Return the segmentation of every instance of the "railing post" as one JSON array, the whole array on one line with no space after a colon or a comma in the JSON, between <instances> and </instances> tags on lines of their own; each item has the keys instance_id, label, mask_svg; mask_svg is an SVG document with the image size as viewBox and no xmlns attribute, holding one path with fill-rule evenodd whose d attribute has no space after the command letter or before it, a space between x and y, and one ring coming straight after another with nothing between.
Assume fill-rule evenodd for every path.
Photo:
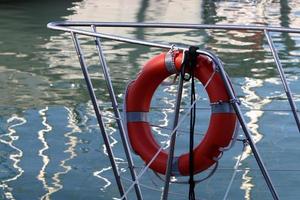
<instances>
[{"instance_id":1,"label":"railing post","mask_svg":"<svg viewBox=\"0 0 300 200\"><path fill-rule=\"evenodd\" d=\"M123 123L121 119L121 115L118 108L118 104L116 98L112 83L108 70L108 68L102 48L100 39L97 37L95 37L96 49L97 47L98 54L102 68L106 83L112 104L117 123L119 129L122 142L125 153L128 163L129 168L133 182L137 180L136 174L132 157L130 153L130 149L128 143ZM136 195L138 200L143 200L142 195L140 187L138 183L139 182L135 183L135 189ZM96 32L96 28L93 24L91 27L94 32Z\"/></svg>"},{"instance_id":2,"label":"railing post","mask_svg":"<svg viewBox=\"0 0 300 200\"><path fill-rule=\"evenodd\" d=\"M176 132L178 131L176 131L172 134L171 139L169 152L167 165L165 183L162 198L162 200L167 200L168 196L169 186L171 175L173 162L175 146L176 138ZM179 114L180 110L180 106L182 97L183 83L183 79L180 75L179 78L178 88L176 102L175 109L175 113L173 125L173 131L174 131L178 124Z\"/></svg>"},{"instance_id":3,"label":"railing post","mask_svg":"<svg viewBox=\"0 0 300 200\"><path fill-rule=\"evenodd\" d=\"M231 100L231 103L234 109L236 114L244 133L247 140L259 167L265 180L274 200L279 200L279 197L275 189L268 172L264 164L256 146L247 127L246 122L243 116L239 106L239 102L236 97L234 93L225 71L221 62L216 56L208 52L202 51L202 54L209 56L214 62L218 68L221 76L225 84L226 88Z\"/></svg>"},{"instance_id":4,"label":"railing post","mask_svg":"<svg viewBox=\"0 0 300 200\"><path fill-rule=\"evenodd\" d=\"M125 195L124 194L124 188L122 184L120 174L118 170L117 165L114 158L115 158L112 149L110 145L109 139L105 129L104 123L102 119L101 112L97 102L97 100L89 73L88 72L87 68L81 48L76 34L72 32L71 31L71 35L73 40L80 64L87 86L88 90L93 106L96 116L104 142L109 158L112 168L116 181L120 195L121 196Z\"/></svg>"},{"instance_id":5,"label":"railing post","mask_svg":"<svg viewBox=\"0 0 300 200\"><path fill-rule=\"evenodd\" d=\"M297 112L297 108L292 96L292 93L288 84L287 81L283 68L274 44L272 39L270 35L268 29L267 31L265 28L264 33L267 39L269 47L270 47L274 60L276 64L277 69L279 73L283 87L287 97L296 122L298 128L299 134L300 132L300 122L299 117Z\"/></svg>"}]
</instances>

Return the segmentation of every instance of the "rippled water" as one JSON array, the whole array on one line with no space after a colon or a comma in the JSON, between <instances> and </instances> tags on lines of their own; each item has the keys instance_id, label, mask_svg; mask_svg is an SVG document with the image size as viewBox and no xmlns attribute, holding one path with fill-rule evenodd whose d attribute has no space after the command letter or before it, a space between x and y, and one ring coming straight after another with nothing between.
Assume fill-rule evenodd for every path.
<instances>
[{"instance_id":1,"label":"rippled water","mask_svg":"<svg viewBox=\"0 0 300 200\"><path fill-rule=\"evenodd\" d=\"M198 1L194 0L182 1L154 1L140 0L124 1L120 0L100 1L87 0L83 1L27 1L0 1L0 187L0 199L111 199L119 196L103 143L86 89L70 36L61 32L55 32L45 28L48 21L67 20L157 22L176 22L218 24L252 24L294 27L300 27L300 0L252 1ZM103 28L104 32L153 41L164 41L198 46L214 51L223 61L238 96L242 102L242 106L247 122L281 199L299 199L300 169L300 138L267 43L262 33L250 31L233 31L211 30L206 31L117 28ZM242 153L242 145L238 141L233 148L225 153L220 162L219 169L213 177L197 186L196 196L202 199L223 199L234 170L234 165L240 156L241 161L227 199L272 199L268 189L249 148ZM125 87L128 81L134 79L142 65L150 58L161 51L157 49L109 41L104 41L104 48L118 100L122 104ZM298 107L300 106L299 61L300 36L295 34L279 33L272 34ZM153 107L151 123L171 128L173 111L176 86L162 86L156 94L152 103ZM82 38L83 47L103 113L112 116L108 94L98 64L96 50L88 38ZM120 139L114 120L105 118L106 126L126 188L131 184L125 179L130 177ZM144 199L159 199L162 182L149 170L142 179ZM204 93L200 92L198 121L196 129L199 134L205 132L209 115L207 98ZM171 185L170 199L187 199L188 185ZM178 153L187 150L188 137L183 130L178 139ZM169 131L155 128L156 138L165 145ZM144 163L135 155L134 160L139 171ZM188 85L185 85L185 98L188 103ZM130 199L135 199L134 193L130 192ZM241 130L238 137L244 137ZM197 89L202 90L199 84Z\"/></svg>"}]
</instances>

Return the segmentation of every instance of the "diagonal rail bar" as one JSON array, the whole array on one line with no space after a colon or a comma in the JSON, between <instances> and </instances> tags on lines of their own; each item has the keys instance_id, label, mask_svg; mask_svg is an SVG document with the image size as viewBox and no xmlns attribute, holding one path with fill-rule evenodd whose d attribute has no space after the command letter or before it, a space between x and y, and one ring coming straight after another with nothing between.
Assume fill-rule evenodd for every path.
<instances>
[{"instance_id":1,"label":"diagonal rail bar","mask_svg":"<svg viewBox=\"0 0 300 200\"><path fill-rule=\"evenodd\" d=\"M93 106L97 119L104 142L110 161L112 168L116 181L120 195L121 196L123 196L125 192L124 193L124 188L121 181L120 174L115 161L115 157L113 153L112 149L110 145L109 139L104 126L104 122L103 122L100 109L97 103L97 99L94 90L92 83L84 58L78 39L76 33L71 32L71 34L75 47L78 57L83 74L87 85L88 90ZM128 199L125 196L124 199Z\"/></svg>"},{"instance_id":2,"label":"diagonal rail bar","mask_svg":"<svg viewBox=\"0 0 300 200\"><path fill-rule=\"evenodd\" d=\"M170 181L173 163L174 154L175 148L176 136L177 130L172 134L171 139L171 140L169 152L167 164L166 175L164 188L163 193L162 200L167 200L168 198L169 185ZM183 79L180 75L179 78L178 88L176 100L175 111L173 126L173 130L175 129L178 124L180 108L181 101L182 97L183 85Z\"/></svg>"},{"instance_id":3,"label":"diagonal rail bar","mask_svg":"<svg viewBox=\"0 0 300 200\"><path fill-rule=\"evenodd\" d=\"M298 128L299 134L300 132L300 123L299 116L297 112L297 108L295 103L293 99L291 90L287 82L287 81L282 65L277 52L273 41L268 30L264 30L264 33L266 37L270 48L274 59L276 64L277 69L279 73L282 84L287 97L296 122Z\"/></svg>"},{"instance_id":4,"label":"diagonal rail bar","mask_svg":"<svg viewBox=\"0 0 300 200\"><path fill-rule=\"evenodd\" d=\"M130 149L128 143L125 133L125 131L123 123L121 119L121 115L118 108L119 107L116 98L111 79L108 71L108 67L105 58L101 44L100 38L96 37L95 40L97 50L100 61L107 86L112 104L112 105L116 119L120 134L123 146L129 167L129 169L131 176L132 180L135 181L136 179L136 173L135 171L132 157L130 153ZM138 183L134 185L137 197L138 200L142 200L143 199L140 187ZM96 32L96 27L92 25L91 27L94 32Z\"/></svg>"},{"instance_id":5,"label":"diagonal rail bar","mask_svg":"<svg viewBox=\"0 0 300 200\"><path fill-rule=\"evenodd\" d=\"M259 167L268 187L271 193L274 200L279 200L279 197L272 182L269 174L263 162L259 152L251 135L250 131L247 126L244 118L240 109L239 102L235 95L231 86L229 82L228 77L225 71L221 62L217 57L212 54L208 52L209 57L213 59L214 62L218 67L223 80L226 86L227 92L228 92L231 99L231 103L234 109L236 114L244 133L247 140Z\"/></svg>"}]
</instances>

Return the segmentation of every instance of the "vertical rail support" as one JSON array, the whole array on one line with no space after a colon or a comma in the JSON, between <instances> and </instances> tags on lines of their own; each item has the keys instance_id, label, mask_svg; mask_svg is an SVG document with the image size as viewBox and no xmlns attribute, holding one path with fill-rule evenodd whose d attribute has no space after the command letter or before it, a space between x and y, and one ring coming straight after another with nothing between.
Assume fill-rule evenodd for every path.
<instances>
[{"instance_id":1,"label":"vertical rail support","mask_svg":"<svg viewBox=\"0 0 300 200\"><path fill-rule=\"evenodd\" d=\"M112 104L112 105L116 119L117 124L119 129L122 142L125 153L127 159L130 172L133 183L137 180L137 176L134 167L134 165L132 157L130 153L130 149L128 143L123 123L121 119L121 115L119 109L118 110L118 105L112 83L109 73L108 68L102 48L100 39L97 37L95 37L96 48L97 48L99 59L105 79L108 90ZM134 185L136 194L138 200L143 200L142 195L140 187L137 181ZM91 25L92 30L96 33L96 27L93 25Z\"/></svg>"},{"instance_id":2,"label":"vertical rail support","mask_svg":"<svg viewBox=\"0 0 300 200\"><path fill-rule=\"evenodd\" d=\"M166 175L164 188L162 198L162 200L167 200L168 198L169 185L172 171L173 162L175 146L176 138L176 132L178 131L176 131L172 134L171 139L171 141L170 146L168 159L167 164ZM180 110L180 106L182 97L183 83L183 79L180 75L179 77L179 81L177 95L176 99L175 112L173 126L173 131L174 131L178 124L179 114Z\"/></svg>"},{"instance_id":3,"label":"vertical rail support","mask_svg":"<svg viewBox=\"0 0 300 200\"><path fill-rule=\"evenodd\" d=\"M292 96L292 93L288 84L287 81L282 65L277 52L271 36L270 37L269 31L265 29L264 32L265 35L267 39L269 47L270 47L274 60L276 64L277 69L279 73L283 87L287 97L292 111L298 128L299 134L300 132L300 122L299 117L297 112L297 108Z\"/></svg>"},{"instance_id":4,"label":"vertical rail support","mask_svg":"<svg viewBox=\"0 0 300 200\"><path fill-rule=\"evenodd\" d=\"M271 193L274 200L279 200L279 197L276 191L272 182L269 174L264 164L256 146L247 127L246 122L243 116L239 106L239 102L237 99L229 82L225 71L221 62L217 57L210 53L204 53L211 58L212 58L215 63L218 67L222 78L225 84L227 91L229 94L231 101L231 103L234 109L244 133L250 146L254 156L260 169L268 187Z\"/></svg>"},{"instance_id":5,"label":"vertical rail support","mask_svg":"<svg viewBox=\"0 0 300 200\"><path fill-rule=\"evenodd\" d=\"M97 119L104 142L109 158L112 168L116 181L120 195L121 196L125 195L124 194L124 188L122 184L120 174L118 170L117 165L114 158L115 158L111 147L110 144L108 136L105 130L104 123L102 118L100 109L98 105L97 100L92 83L84 58L78 39L76 33L72 32L71 33L72 39L74 43L76 51L80 64L87 86L88 91L92 102L93 106Z\"/></svg>"}]
</instances>

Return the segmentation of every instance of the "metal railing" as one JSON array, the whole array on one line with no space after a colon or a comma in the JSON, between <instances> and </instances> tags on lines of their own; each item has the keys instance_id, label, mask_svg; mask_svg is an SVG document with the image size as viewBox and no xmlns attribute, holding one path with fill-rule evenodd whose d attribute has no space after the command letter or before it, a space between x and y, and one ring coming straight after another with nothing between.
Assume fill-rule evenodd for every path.
<instances>
[{"instance_id":1,"label":"metal railing","mask_svg":"<svg viewBox=\"0 0 300 200\"><path fill-rule=\"evenodd\" d=\"M106 34L96 31L97 27L117 27L146 28L184 29L212 29L235 30L249 30L263 32L266 37L280 76L282 84L292 111L299 133L300 131L300 124L298 112L280 60L269 32L277 32L300 33L300 29L275 27L255 26L233 25L216 25L194 24L168 23L135 23L103 22L77 22L66 21L62 22L52 22L48 24L48 28L68 32L71 34L88 90L98 122L104 142L116 181L121 199L127 199L127 193L134 188L137 199L141 200L143 198L139 182L140 179L163 148L162 146L150 162L144 167L138 175L136 172L126 135L115 93L113 88L101 42L101 38L106 39L123 42L165 49L169 49L174 48L181 51L187 50L186 46L182 46L166 43L152 42L114 35ZM95 38L95 43L107 86L115 117L121 137L123 146L128 163L132 183L130 187L125 191L120 174L116 164L115 159L104 125L101 113L91 80L80 44L78 40L78 35L83 35ZM231 87L222 63L213 53L201 50L197 50L197 52L210 58L217 67L226 86L227 91L230 97L232 105L242 128L246 139L244 143L250 146L261 172L272 195L273 199L279 199L278 195L256 146L252 138L241 111L238 100ZM174 150L176 133L180 124L187 115L179 117L179 105L181 98L182 80L179 83L173 129L170 135L171 141L170 150L172 155ZM168 165L166 174L165 185L163 191L162 199L168 199L169 185L171 173L170 165ZM226 199L236 171L235 171L232 177L231 182L228 186L224 199ZM90 27L91 31L80 29L80 27ZM168 157L168 163L172 163L173 156Z\"/></svg>"}]
</instances>

